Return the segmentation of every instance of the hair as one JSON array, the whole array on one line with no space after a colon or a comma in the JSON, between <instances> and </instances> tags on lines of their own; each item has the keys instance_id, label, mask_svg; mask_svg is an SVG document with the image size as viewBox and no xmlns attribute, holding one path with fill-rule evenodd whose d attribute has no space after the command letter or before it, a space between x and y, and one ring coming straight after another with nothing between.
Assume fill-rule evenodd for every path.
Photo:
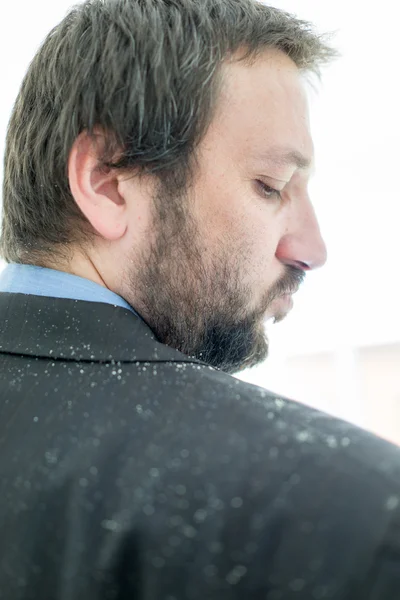
<instances>
[{"instance_id":1,"label":"hair","mask_svg":"<svg viewBox=\"0 0 400 600\"><path fill-rule=\"evenodd\" d=\"M280 50L290 57L300 70L319 75L321 67L336 55L325 37L316 34L311 24L280 10L252 0L89 0L72 8L66 16L49 34L31 62L16 100L8 128L4 165L3 210L0 251L6 262L26 263L48 266L67 260L72 246L84 248L93 243L96 233L75 202L70 190L67 170L70 151L79 134L86 131L94 140L99 127L105 133L98 166L125 170L135 174L154 173L161 185L183 188L188 182L196 151L214 115L222 80L222 65L242 49L241 59L251 61L268 48Z\"/></svg>"}]
</instances>

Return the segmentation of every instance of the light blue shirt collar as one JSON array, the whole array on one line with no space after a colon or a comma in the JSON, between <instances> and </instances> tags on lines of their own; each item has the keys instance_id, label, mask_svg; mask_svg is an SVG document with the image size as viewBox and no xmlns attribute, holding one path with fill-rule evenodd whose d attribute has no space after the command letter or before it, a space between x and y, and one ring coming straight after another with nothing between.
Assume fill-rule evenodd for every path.
<instances>
[{"instance_id":1,"label":"light blue shirt collar","mask_svg":"<svg viewBox=\"0 0 400 600\"><path fill-rule=\"evenodd\" d=\"M57 298L63 298L109 304L127 309L140 317L123 298L101 285L82 277L52 269L29 265L11 263L7 265L0 274L0 292L18 293Z\"/></svg>"}]
</instances>

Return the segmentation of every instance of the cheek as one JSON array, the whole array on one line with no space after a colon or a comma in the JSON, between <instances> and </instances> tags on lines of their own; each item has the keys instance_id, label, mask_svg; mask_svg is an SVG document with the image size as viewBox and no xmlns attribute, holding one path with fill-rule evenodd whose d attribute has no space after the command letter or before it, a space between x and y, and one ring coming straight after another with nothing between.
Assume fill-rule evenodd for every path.
<instances>
[{"instance_id":1,"label":"cheek","mask_svg":"<svg viewBox=\"0 0 400 600\"><path fill-rule=\"evenodd\" d=\"M202 185L197 188L193 201L193 213L198 225L198 229L200 233L199 239L203 252L207 255L215 254L220 255L225 251L238 266L243 265L244 273L249 275L252 280L264 277L274 262L276 249L279 242L279 232L282 227L281 217L274 204L269 204L256 196L248 182L239 181L235 183L223 174L216 175L210 168L207 179Z\"/></svg>"},{"instance_id":2,"label":"cheek","mask_svg":"<svg viewBox=\"0 0 400 600\"><path fill-rule=\"evenodd\" d=\"M279 242L281 225L279 216L274 213L270 206L263 205L256 202L250 203L247 203L246 209L242 214L238 215L236 235L235 239L241 239L244 246L248 249L248 253L251 258L251 264L254 270L263 271L271 266L276 259L275 254Z\"/></svg>"},{"instance_id":3,"label":"cheek","mask_svg":"<svg viewBox=\"0 0 400 600\"><path fill-rule=\"evenodd\" d=\"M278 241L274 227L270 220L264 218L252 219L247 213L246 218L239 219L232 228L230 238L231 246L228 256L233 268L239 268L243 284L248 286L255 297L262 297L268 289L281 275L281 266L276 257Z\"/></svg>"},{"instance_id":4,"label":"cheek","mask_svg":"<svg viewBox=\"0 0 400 600\"><path fill-rule=\"evenodd\" d=\"M276 256L277 249L279 244L281 227L282 225L280 218L266 206L249 209L245 218L240 223L240 235L243 241L243 248L242 273L244 283L248 285L258 300L263 297L268 290L282 275L282 266Z\"/></svg>"},{"instance_id":5,"label":"cheek","mask_svg":"<svg viewBox=\"0 0 400 600\"><path fill-rule=\"evenodd\" d=\"M205 254L220 254L226 249L232 250L233 240L236 240L238 245L241 245L243 222L243 216L238 209L238 205L233 194L224 183L222 177L209 182L208 185L203 185L197 191L192 203L193 209L192 213L199 232L199 241Z\"/></svg>"},{"instance_id":6,"label":"cheek","mask_svg":"<svg viewBox=\"0 0 400 600\"><path fill-rule=\"evenodd\" d=\"M268 238L264 235L253 239L249 245L249 252L248 257L244 264L243 275L245 279L255 292L259 291L259 295L263 295L270 285L276 281L279 276L278 267L275 256L275 246L269 242Z\"/></svg>"}]
</instances>

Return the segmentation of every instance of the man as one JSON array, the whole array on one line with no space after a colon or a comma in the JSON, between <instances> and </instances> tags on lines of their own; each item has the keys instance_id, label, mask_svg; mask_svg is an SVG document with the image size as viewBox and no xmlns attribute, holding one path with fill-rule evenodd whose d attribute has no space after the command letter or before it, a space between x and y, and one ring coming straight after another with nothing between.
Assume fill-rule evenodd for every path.
<instances>
[{"instance_id":1,"label":"man","mask_svg":"<svg viewBox=\"0 0 400 600\"><path fill-rule=\"evenodd\" d=\"M400 598L400 450L363 431L229 376L267 358L266 319L283 319L306 272L325 263L326 251L306 188L313 161L304 81L305 74L314 73L335 54L310 26L278 10L247 0L92 0L74 8L50 34L30 65L14 108L7 139L3 201L2 254L8 264L0 279L1 505L1 549L0 598L15 599L264 600L314 599L389 600Z\"/></svg>"}]
</instances>

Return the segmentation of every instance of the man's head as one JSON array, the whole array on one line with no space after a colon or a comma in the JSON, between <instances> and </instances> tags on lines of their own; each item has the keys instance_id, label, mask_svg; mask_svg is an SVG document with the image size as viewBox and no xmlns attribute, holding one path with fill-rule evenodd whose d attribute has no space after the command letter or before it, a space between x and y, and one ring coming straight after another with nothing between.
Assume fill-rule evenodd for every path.
<instances>
[{"instance_id":1,"label":"man's head","mask_svg":"<svg viewBox=\"0 0 400 600\"><path fill-rule=\"evenodd\" d=\"M263 325L267 318L282 319L290 307L290 297L302 281L305 272L325 263L325 247L306 191L313 156L303 72L316 72L334 53L308 25L278 10L247 0L93 0L75 8L48 37L29 68L13 111L7 141L3 200L2 253L6 260L52 267L92 279L124 297L147 322L161 341L230 373L264 361L268 347Z\"/></svg>"}]
</instances>

